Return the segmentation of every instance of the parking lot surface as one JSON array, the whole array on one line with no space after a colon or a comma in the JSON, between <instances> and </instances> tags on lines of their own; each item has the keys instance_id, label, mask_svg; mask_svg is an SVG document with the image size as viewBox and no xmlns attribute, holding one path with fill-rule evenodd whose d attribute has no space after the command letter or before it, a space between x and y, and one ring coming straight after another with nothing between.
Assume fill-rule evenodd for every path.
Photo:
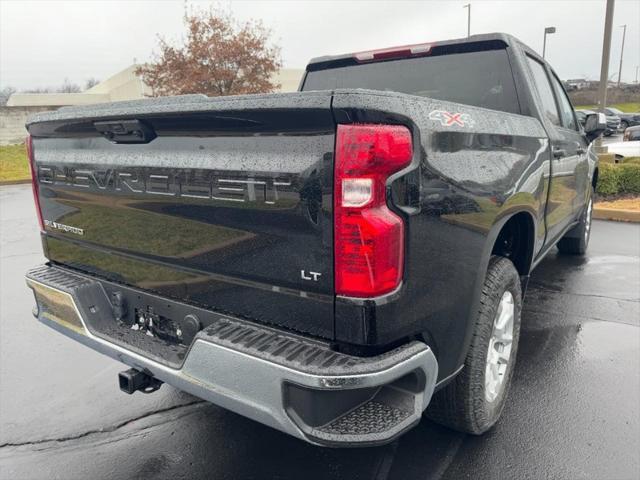
<instances>
[{"instance_id":1,"label":"parking lot surface","mask_svg":"<svg viewBox=\"0 0 640 480\"><path fill-rule=\"evenodd\" d=\"M43 261L29 185L0 187L0 479L142 478L291 479L339 478L354 479L567 478L640 479L640 225L595 221L588 257L580 259L549 254L534 272L524 304L520 349L511 393L501 420L493 430L480 438L453 432L426 420L396 442L380 448L339 450L314 447L166 386L154 394L126 396L119 391L116 375L126 367L74 342L35 321L31 314L33 299L22 278L27 269Z\"/></svg>"},{"instance_id":2,"label":"parking lot surface","mask_svg":"<svg viewBox=\"0 0 640 480\"><path fill-rule=\"evenodd\" d=\"M609 145L607 144L622 142L623 140L623 134L624 133L620 132L614 134L607 137L602 137L602 144L605 145Z\"/></svg>"}]
</instances>

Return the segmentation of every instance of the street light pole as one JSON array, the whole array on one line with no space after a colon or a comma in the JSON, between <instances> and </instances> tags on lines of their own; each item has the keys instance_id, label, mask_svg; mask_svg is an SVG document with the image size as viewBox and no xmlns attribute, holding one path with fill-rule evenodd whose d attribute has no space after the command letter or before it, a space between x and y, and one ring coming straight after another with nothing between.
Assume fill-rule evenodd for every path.
<instances>
[{"instance_id":1,"label":"street light pole","mask_svg":"<svg viewBox=\"0 0 640 480\"><path fill-rule=\"evenodd\" d=\"M546 27L544 31L543 46L543 52L542 56L544 60L545 57L546 51L546 38L547 34L553 34L557 31L555 27Z\"/></svg>"},{"instance_id":2,"label":"street light pole","mask_svg":"<svg viewBox=\"0 0 640 480\"><path fill-rule=\"evenodd\" d=\"M626 33L626 29L627 25L626 24L621 26L623 29L623 33L621 49L620 60L618 78L617 87L620 88L621 80L621 75L623 59L624 46Z\"/></svg>"},{"instance_id":3,"label":"street light pole","mask_svg":"<svg viewBox=\"0 0 640 480\"><path fill-rule=\"evenodd\" d=\"M638 84L638 74L640 67L640 66L636 66L635 83Z\"/></svg>"},{"instance_id":4,"label":"street light pole","mask_svg":"<svg viewBox=\"0 0 640 480\"><path fill-rule=\"evenodd\" d=\"M467 37L470 37L470 33L471 11L471 3L464 5L463 8L467 8L468 10L467 35Z\"/></svg>"},{"instance_id":5,"label":"street light pole","mask_svg":"<svg viewBox=\"0 0 640 480\"><path fill-rule=\"evenodd\" d=\"M606 7L605 21L602 56L601 65L601 70L598 95L599 111L604 113L606 106L610 53L611 42L612 24L615 0L607 0Z\"/></svg>"}]
</instances>

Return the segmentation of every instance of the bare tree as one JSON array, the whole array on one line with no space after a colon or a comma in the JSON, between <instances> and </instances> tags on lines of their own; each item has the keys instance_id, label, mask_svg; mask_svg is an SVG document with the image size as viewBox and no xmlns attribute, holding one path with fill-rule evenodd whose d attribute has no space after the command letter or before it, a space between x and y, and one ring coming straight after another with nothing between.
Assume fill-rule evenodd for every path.
<instances>
[{"instance_id":1,"label":"bare tree","mask_svg":"<svg viewBox=\"0 0 640 480\"><path fill-rule=\"evenodd\" d=\"M99 83L101 82L97 79L93 77L90 78L85 81L85 86L84 90L87 90L93 87Z\"/></svg>"},{"instance_id":2,"label":"bare tree","mask_svg":"<svg viewBox=\"0 0 640 480\"><path fill-rule=\"evenodd\" d=\"M55 88L51 87L35 87L37 88L27 89L22 92L25 93L37 93L35 94L42 93L50 93L58 91Z\"/></svg>"},{"instance_id":3,"label":"bare tree","mask_svg":"<svg viewBox=\"0 0 640 480\"><path fill-rule=\"evenodd\" d=\"M0 90L0 106L5 106L9 98L12 94L16 92L16 89L10 86L8 86Z\"/></svg>"},{"instance_id":4,"label":"bare tree","mask_svg":"<svg viewBox=\"0 0 640 480\"><path fill-rule=\"evenodd\" d=\"M80 86L76 84L71 82L68 78L65 78L63 83L61 87L60 86L57 92L62 93L77 93L81 92L81 90Z\"/></svg>"},{"instance_id":5,"label":"bare tree","mask_svg":"<svg viewBox=\"0 0 640 480\"><path fill-rule=\"evenodd\" d=\"M138 67L136 71L152 89L154 96L201 93L211 96L273 92L279 86L272 81L272 76L281 66L280 48L271 43L271 31L255 20L238 24L230 15L214 9L207 11L190 10L185 12L184 23L187 30L186 36L181 45L171 45L163 38L159 36L159 51L152 63Z\"/></svg>"}]
</instances>

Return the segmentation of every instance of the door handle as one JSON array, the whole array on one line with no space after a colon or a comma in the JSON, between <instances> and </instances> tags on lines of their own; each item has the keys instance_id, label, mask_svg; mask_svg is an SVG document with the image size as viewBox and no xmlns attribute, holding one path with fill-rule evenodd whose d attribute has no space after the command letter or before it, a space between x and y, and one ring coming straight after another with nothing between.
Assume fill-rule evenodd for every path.
<instances>
[{"instance_id":1,"label":"door handle","mask_svg":"<svg viewBox=\"0 0 640 480\"><path fill-rule=\"evenodd\" d=\"M553 146L552 151L553 157L557 159L560 158L564 157L567 155L566 150L554 147Z\"/></svg>"}]
</instances>

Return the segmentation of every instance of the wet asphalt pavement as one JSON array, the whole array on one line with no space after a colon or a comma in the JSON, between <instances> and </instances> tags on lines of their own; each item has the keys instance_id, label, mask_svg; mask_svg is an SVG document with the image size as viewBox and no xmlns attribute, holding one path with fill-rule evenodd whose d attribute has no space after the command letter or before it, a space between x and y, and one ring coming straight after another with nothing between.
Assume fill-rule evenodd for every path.
<instances>
[{"instance_id":1,"label":"wet asphalt pavement","mask_svg":"<svg viewBox=\"0 0 640 480\"><path fill-rule=\"evenodd\" d=\"M640 225L595 221L589 254L585 259L562 257L552 251L533 274L524 307L520 349L512 390L501 421L491 432L479 438L450 431L426 420L393 444L379 448L339 450L314 447L166 386L151 395L124 396L118 389L116 375L126 367L84 347L36 322L30 313L34 301L22 278L27 269L43 261L29 185L0 187L0 479L142 478L291 479L337 478L354 479L567 478L640 479Z\"/></svg>"}]
</instances>

